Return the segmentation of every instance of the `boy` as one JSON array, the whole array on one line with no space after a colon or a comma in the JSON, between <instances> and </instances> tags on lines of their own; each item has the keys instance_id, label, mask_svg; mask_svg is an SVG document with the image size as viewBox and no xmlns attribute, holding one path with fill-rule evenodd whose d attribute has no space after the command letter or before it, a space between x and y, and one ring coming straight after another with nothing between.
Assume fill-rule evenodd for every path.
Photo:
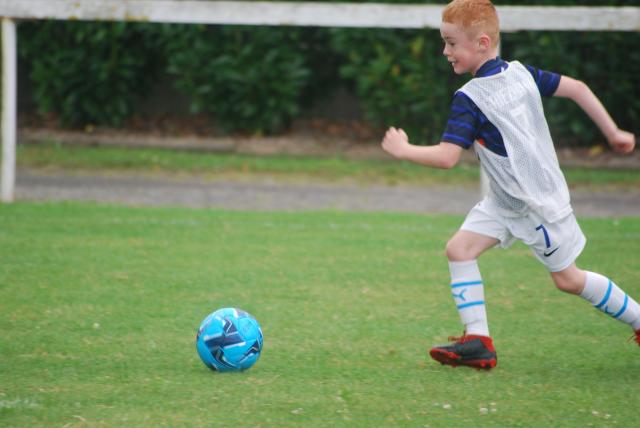
<instances>
[{"instance_id":1,"label":"boy","mask_svg":"<svg viewBox=\"0 0 640 428\"><path fill-rule=\"evenodd\" d=\"M585 84L571 78L525 66L516 61L507 63L497 56L499 26L497 13L490 0L454 0L444 8L440 32L445 44L443 52L456 74L470 73L474 78L455 93L449 118L440 143L434 146L412 146L402 129L389 128L382 142L383 149L395 157L436 168L452 168L458 161L462 150L474 146L482 168L489 179L489 191L486 197L470 211L461 227L447 243L446 254L449 261L452 294L465 329L462 338L452 338L454 344L432 347L430 356L442 364L490 369L496 366L497 356L489 332L484 302L483 284L476 260L485 251L499 244L506 248L517 239L523 241L547 268L559 290L581 296L602 311L630 325L635 333L635 339L640 345L640 306L609 279L599 274L579 269L574 262L585 246L586 240L572 212L567 185L560 169L541 104L541 95L570 98L578 104L601 130L614 150L623 153L632 153L636 138L630 133L619 129L597 98Z\"/></svg>"}]
</instances>

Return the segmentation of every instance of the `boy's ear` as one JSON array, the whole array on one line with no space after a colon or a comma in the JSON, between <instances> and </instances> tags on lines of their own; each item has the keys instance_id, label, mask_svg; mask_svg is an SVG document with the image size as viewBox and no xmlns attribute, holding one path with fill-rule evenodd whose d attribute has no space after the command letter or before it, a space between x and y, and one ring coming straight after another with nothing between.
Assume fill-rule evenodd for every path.
<instances>
[{"instance_id":1,"label":"boy's ear","mask_svg":"<svg viewBox=\"0 0 640 428\"><path fill-rule=\"evenodd\" d=\"M478 45L481 50L486 51L490 49L491 45L491 38L485 33L481 33L478 37Z\"/></svg>"}]
</instances>

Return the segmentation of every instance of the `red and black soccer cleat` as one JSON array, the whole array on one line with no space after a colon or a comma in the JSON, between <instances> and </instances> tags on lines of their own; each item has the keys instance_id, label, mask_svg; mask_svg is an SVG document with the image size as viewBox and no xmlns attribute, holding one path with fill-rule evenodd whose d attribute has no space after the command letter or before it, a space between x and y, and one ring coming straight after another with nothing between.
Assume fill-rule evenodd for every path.
<instances>
[{"instance_id":1,"label":"red and black soccer cleat","mask_svg":"<svg viewBox=\"0 0 640 428\"><path fill-rule=\"evenodd\" d=\"M486 336L472 335L464 335L461 337L449 337L449 341L456 342L450 345L434 346L429 353L432 358L442 364L453 366L467 366L479 369L491 369L495 367L497 363L497 355L491 338Z\"/></svg>"},{"instance_id":2,"label":"red and black soccer cleat","mask_svg":"<svg viewBox=\"0 0 640 428\"><path fill-rule=\"evenodd\" d=\"M635 337L633 336L628 340L630 341L635 341L639 346L640 344L640 329L635 331Z\"/></svg>"}]
</instances>

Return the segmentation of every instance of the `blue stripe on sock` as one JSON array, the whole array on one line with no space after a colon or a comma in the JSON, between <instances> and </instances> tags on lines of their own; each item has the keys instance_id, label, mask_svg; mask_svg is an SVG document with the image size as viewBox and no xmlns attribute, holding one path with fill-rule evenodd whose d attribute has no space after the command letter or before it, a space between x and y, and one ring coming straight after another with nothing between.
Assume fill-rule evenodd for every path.
<instances>
[{"instance_id":1,"label":"blue stripe on sock","mask_svg":"<svg viewBox=\"0 0 640 428\"><path fill-rule=\"evenodd\" d=\"M617 319L619 317L624 313L627 307L628 301L628 296L629 295L625 294L624 302L622 307L619 312L613 315L612 316Z\"/></svg>"},{"instance_id":2,"label":"blue stripe on sock","mask_svg":"<svg viewBox=\"0 0 640 428\"><path fill-rule=\"evenodd\" d=\"M480 279L479 281L461 282L457 283L453 283L451 284L451 288L456 288L466 286L480 285L483 283Z\"/></svg>"},{"instance_id":3,"label":"blue stripe on sock","mask_svg":"<svg viewBox=\"0 0 640 428\"><path fill-rule=\"evenodd\" d=\"M471 302L463 304L457 306L457 309L461 309L473 306L482 305L484 305L484 301L474 301L476 302Z\"/></svg>"},{"instance_id":4,"label":"blue stripe on sock","mask_svg":"<svg viewBox=\"0 0 640 428\"><path fill-rule=\"evenodd\" d=\"M612 288L612 283L610 279L608 283L608 288L603 299L602 300L599 304L595 306L595 308L600 309L608 300L611 294Z\"/></svg>"}]
</instances>

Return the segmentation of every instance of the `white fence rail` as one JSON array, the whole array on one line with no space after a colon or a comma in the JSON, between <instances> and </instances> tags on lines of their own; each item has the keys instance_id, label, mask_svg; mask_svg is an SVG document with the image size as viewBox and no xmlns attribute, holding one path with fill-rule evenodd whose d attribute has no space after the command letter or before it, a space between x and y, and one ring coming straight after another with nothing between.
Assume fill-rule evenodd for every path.
<instances>
[{"instance_id":1,"label":"white fence rail","mask_svg":"<svg viewBox=\"0 0 640 428\"><path fill-rule=\"evenodd\" d=\"M298 26L391 28L439 28L443 5L412 5L364 3L311 3L259 2L192 0L0 0L0 14L2 21L3 80L2 85L2 177L0 200L5 203L14 201L16 130L16 32L14 19L101 20L134 21L168 23ZM564 7L542 6L497 6L503 31L536 30L586 31L640 31L640 7Z\"/></svg>"},{"instance_id":2,"label":"white fence rail","mask_svg":"<svg viewBox=\"0 0 640 428\"><path fill-rule=\"evenodd\" d=\"M364 3L351 3L283 2L168 0L0 0L0 15L22 19L99 20L118 20L179 23L316 26L337 27L408 28L439 28L442 5L415 5ZM640 7L606 7L498 6L502 31L536 30L640 31Z\"/></svg>"}]
</instances>

